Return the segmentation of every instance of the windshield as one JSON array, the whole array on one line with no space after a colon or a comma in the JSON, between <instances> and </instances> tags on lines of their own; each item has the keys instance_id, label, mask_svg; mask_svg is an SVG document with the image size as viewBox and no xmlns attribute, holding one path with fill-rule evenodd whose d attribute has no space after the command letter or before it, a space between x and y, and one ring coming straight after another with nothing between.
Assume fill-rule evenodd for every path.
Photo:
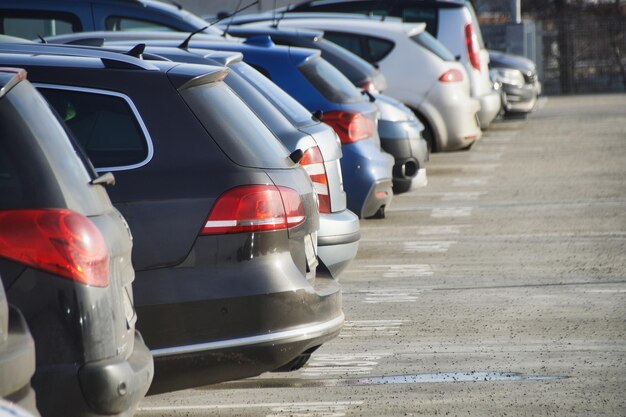
<instances>
[{"instance_id":1,"label":"windshield","mask_svg":"<svg viewBox=\"0 0 626 417\"><path fill-rule=\"evenodd\" d=\"M249 107L223 82L217 82L186 89L181 91L182 96L196 116L226 154L236 163L243 166L263 168L286 168L292 166L288 162L289 153L267 127Z\"/></svg>"},{"instance_id":2,"label":"windshield","mask_svg":"<svg viewBox=\"0 0 626 417\"><path fill-rule=\"evenodd\" d=\"M231 69L241 76L253 86L271 102L295 127L302 127L310 125L314 123L311 113L302 105L274 83L258 71L243 62L232 66Z\"/></svg>"},{"instance_id":3,"label":"windshield","mask_svg":"<svg viewBox=\"0 0 626 417\"><path fill-rule=\"evenodd\" d=\"M328 100L335 103L352 103L364 100L360 92L342 73L322 58L317 58L303 64L298 68L301 72L314 87Z\"/></svg>"}]
</instances>

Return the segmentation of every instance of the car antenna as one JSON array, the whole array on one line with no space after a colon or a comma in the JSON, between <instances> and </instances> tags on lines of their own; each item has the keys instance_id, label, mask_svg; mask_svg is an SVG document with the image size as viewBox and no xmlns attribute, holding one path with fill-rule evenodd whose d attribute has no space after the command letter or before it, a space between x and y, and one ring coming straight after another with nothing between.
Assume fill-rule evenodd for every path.
<instances>
[{"instance_id":1,"label":"car antenna","mask_svg":"<svg viewBox=\"0 0 626 417\"><path fill-rule=\"evenodd\" d=\"M271 27L275 29L278 29L278 27L281 21L285 18L285 14L289 12L294 6L294 4L289 4L285 9L281 11L280 17L276 19L276 22Z\"/></svg>"},{"instance_id":2,"label":"car antenna","mask_svg":"<svg viewBox=\"0 0 626 417\"><path fill-rule=\"evenodd\" d=\"M234 17L235 16L241 12L257 4L259 4L259 0L257 0L253 2L242 8L239 8L242 2L242 0L240 0L235 11L233 13L225 15L212 22L209 26L212 26L217 23L225 19ZM230 20L227 25L225 30L223 32L222 36L225 37L228 32L229 28L232 23L232 19L230 19Z\"/></svg>"},{"instance_id":3,"label":"car antenna","mask_svg":"<svg viewBox=\"0 0 626 417\"><path fill-rule=\"evenodd\" d=\"M232 19L230 19L225 29L222 34L222 37L226 37L227 34L229 29L232 22ZM235 12L239 10L243 1L244 0L239 0L235 9Z\"/></svg>"},{"instance_id":4,"label":"car antenna","mask_svg":"<svg viewBox=\"0 0 626 417\"><path fill-rule=\"evenodd\" d=\"M136 45L133 48L126 52L125 53L126 55L131 56L137 58L142 58L142 55L145 50L146 46L146 44L144 43L140 43Z\"/></svg>"},{"instance_id":5,"label":"car antenna","mask_svg":"<svg viewBox=\"0 0 626 417\"><path fill-rule=\"evenodd\" d=\"M381 21L385 21L390 12L396 5L398 1L399 0L394 0L391 4L381 16ZM378 4L382 4L384 0L380 0Z\"/></svg>"},{"instance_id":6,"label":"car antenna","mask_svg":"<svg viewBox=\"0 0 626 417\"><path fill-rule=\"evenodd\" d=\"M208 25L190 33L190 34L177 48L184 50L187 50L192 37L197 34L203 31L225 19L231 17L240 12L258 3L258 0L248 5L241 9L236 11L229 15L224 16L215 20Z\"/></svg>"},{"instance_id":7,"label":"car antenna","mask_svg":"<svg viewBox=\"0 0 626 417\"><path fill-rule=\"evenodd\" d=\"M47 41L42 37L43 36L39 34L37 35L41 42L41 43L46 44L47 44Z\"/></svg>"}]
</instances>

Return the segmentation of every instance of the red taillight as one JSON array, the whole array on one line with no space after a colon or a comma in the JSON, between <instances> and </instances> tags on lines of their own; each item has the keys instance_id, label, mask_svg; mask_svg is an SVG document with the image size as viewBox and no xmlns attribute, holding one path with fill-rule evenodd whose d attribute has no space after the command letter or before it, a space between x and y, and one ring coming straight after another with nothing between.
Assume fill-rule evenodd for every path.
<instances>
[{"instance_id":1,"label":"red taillight","mask_svg":"<svg viewBox=\"0 0 626 417\"><path fill-rule=\"evenodd\" d=\"M285 229L303 223L306 217L300 196L295 190L285 187L278 187L271 185L250 185L233 188L227 191L218 198L200 234L219 234L266 231Z\"/></svg>"},{"instance_id":2,"label":"red taillight","mask_svg":"<svg viewBox=\"0 0 626 417\"><path fill-rule=\"evenodd\" d=\"M330 125L338 135L342 144L349 144L369 137L374 134L374 122L360 113L344 111L332 111L323 114L322 121Z\"/></svg>"},{"instance_id":3,"label":"red taillight","mask_svg":"<svg viewBox=\"0 0 626 417\"><path fill-rule=\"evenodd\" d=\"M101 233L89 219L75 212L64 209L32 209L30 210L20 210L0 211L0 257L11 259L16 261L86 285L104 287L109 284L109 258L108 249Z\"/></svg>"},{"instance_id":4,"label":"red taillight","mask_svg":"<svg viewBox=\"0 0 626 417\"><path fill-rule=\"evenodd\" d=\"M319 213L330 213L330 196L328 184L328 180L323 158L321 153L318 147L312 147L305 152L300 162L309 175L319 199Z\"/></svg>"},{"instance_id":5,"label":"red taillight","mask_svg":"<svg viewBox=\"0 0 626 417\"><path fill-rule=\"evenodd\" d=\"M465 38L468 55L469 60L473 68L479 71L481 70L480 61L480 48L478 42L478 38L475 32L471 23L467 23L465 26Z\"/></svg>"},{"instance_id":6,"label":"red taillight","mask_svg":"<svg viewBox=\"0 0 626 417\"><path fill-rule=\"evenodd\" d=\"M358 86L361 88L366 91L373 94L378 94L379 92L374 83L373 80L368 80Z\"/></svg>"},{"instance_id":7,"label":"red taillight","mask_svg":"<svg viewBox=\"0 0 626 417\"><path fill-rule=\"evenodd\" d=\"M463 75L461 71L457 69L452 69L450 70L449 70L439 77L439 81L444 83L451 82L459 82L463 81Z\"/></svg>"}]
</instances>

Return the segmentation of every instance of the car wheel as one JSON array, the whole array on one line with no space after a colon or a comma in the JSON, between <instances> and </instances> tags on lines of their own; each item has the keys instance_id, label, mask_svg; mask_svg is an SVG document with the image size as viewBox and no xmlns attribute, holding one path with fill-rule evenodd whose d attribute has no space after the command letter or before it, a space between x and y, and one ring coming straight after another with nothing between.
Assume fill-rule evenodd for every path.
<instances>
[{"instance_id":1,"label":"car wheel","mask_svg":"<svg viewBox=\"0 0 626 417\"><path fill-rule=\"evenodd\" d=\"M311 353L305 353L300 355L294 359L290 362L273 371L274 372L290 372L295 371L300 369L307 363L311 356Z\"/></svg>"},{"instance_id":2,"label":"car wheel","mask_svg":"<svg viewBox=\"0 0 626 417\"><path fill-rule=\"evenodd\" d=\"M385 217L385 206L381 206L372 216L366 218L370 219L384 219Z\"/></svg>"},{"instance_id":3,"label":"car wheel","mask_svg":"<svg viewBox=\"0 0 626 417\"><path fill-rule=\"evenodd\" d=\"M417 112L418 111L413 110L416 117L417 117L424 127L422 134L423 137L427 143L428 150L429 154L437 151L436 147L434 134L432 129L426 118Z\"/></svg>"}]
</instances>

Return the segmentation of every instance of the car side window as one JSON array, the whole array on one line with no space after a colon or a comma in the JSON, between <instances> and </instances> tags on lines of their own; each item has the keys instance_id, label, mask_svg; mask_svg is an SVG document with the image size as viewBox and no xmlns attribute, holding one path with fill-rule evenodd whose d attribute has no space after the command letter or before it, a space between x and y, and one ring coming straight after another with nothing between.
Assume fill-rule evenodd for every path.
<instances>
[{"instance_id":1,"label":"car side window","mask_svg":"<svg viewBox=\"0 0 626 417\"><path fill-rule=\"evenodd\" d=\"M437 36L438 24L438 12L437 8L424 6L417 7L413 6L403 6L401 18L406 22L422 22L426 23L426 31L435 37Z\"/></svg>"},{"instance_id":2,"label":"car side window","mask_svg":"<svg viewBox=\"0 0 626 417\"><path fill-rule=\"evenodd\" d=\"M78 17L70 13L64 13L28 10L29 11L11 10L0 10L0 33L3 34L28 39L35 39L39 36L43 37L66 34L82 31L82 26Z\"/></svg>"},{"instance_id":3,"label":"car side window","mask_svg":"<svg viewBox=\"0 0 626 417\"><path fill-rule=\"evenodd\" d=\"M371 37L367 37L367 44L369 51L369 62L378 62L385 58L391 51L395 45L393 42L387 40Z\"/></svg>"},{"instance_id":4,"label":"car side window","mask_svg":"<svg viewBox=\"0 0 626 417\"><path fill-rule=\"evenodd\" d=\"M132 18L121 16L110 16L106 18L105 25L107 31L174 31L175 29L161 23L147 20Z\"/></svg>"},{"instance_id":5,"label":"car side window","mask_svg":"<svg viewBox=\"0 0 626 417\"><path fill-rule=\"evenodd\" d=\"M137 114L126 99L120 96L100 92L86 91L40 86L39 90L56 111L82 146L95 168L111 170L129 169L147 162L150 156L149 140L143 124L139 122Z\"/></svg>"},{"instance_id":6,"label":"car side window","mask_svg":"<svg viewBox=\"0 0 626 417\"><path fill-rule=\"evenodd\" d=\"M367 58L361 42L361 36L347 33L342 33L336 32L328 31L324 33L324 38L340 46L365 59Z\"/></svg>"}]
</instances>

